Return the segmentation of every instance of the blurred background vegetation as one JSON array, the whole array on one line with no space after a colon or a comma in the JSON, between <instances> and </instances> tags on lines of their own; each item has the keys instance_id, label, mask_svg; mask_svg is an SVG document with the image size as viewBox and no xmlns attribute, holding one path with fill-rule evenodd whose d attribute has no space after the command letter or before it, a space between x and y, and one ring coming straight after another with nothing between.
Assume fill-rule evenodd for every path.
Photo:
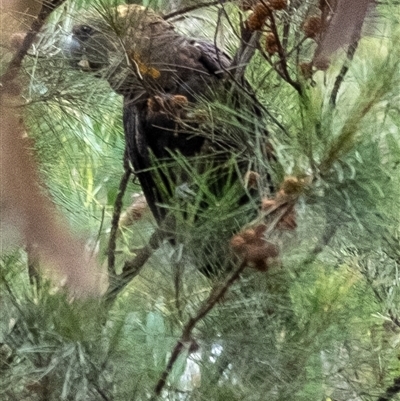
<instances>
[{"instance_id":1,"label":"blurred background vegetation","mask_svg":"<svg viewBox=\"0 0 400 401\"><path fill-rule=\"evenodd\" d=\"M336 53L328 69L307 77L299 66L311 60L316 43L304 38L303 25L318 1L291 1L289 8L276 13L279 31L290 21L287 49L294 49L287 58L290 74L301 90L277 74L277 56L256 54L245 72L261 103L269 111L265 120L277 158L271 164L261 160L278 189L286 177L312 178L295 203L297 228L273 238L280 249L280 261L266 272L248 269L193 330L171 370L159 399L172 400L251 400L379 401L400 399L400 299L399 295L400 231L400 55L399 3L393 0L381 0L374 11L372 26L358 44L353 60L347 59L343 50ZM0 399L5 401L84 400L152 400L154 389L190 317L196 316L211 292L221 285L221 277L204 278L182 254L184 241L174 247L166 242L153 254L142 271L110 305L100 300L70 302L62 292L43 280L40 286L30 283L28 269L29 259L24 249L3 250L0 262ZM24 61L25 117L28 135L33 137L43 179L53 199L79 237L86 238L88 250L96 254L105 268L112 215L123 170L124 141L122 123L122 101L105 82L70 68L63 54L62 44L76 20L84 20L84 9L113 6L119 2L70 0L54 12ZM232 56L239 45L238 25L252 13L243 9L243 2L234 1L194 10L171 19L182 33L215 40ZM117 243L117 272L147 241L157 225L148 212L143 219L122 230ZM200 2L155 0L144 2L164 15ZM349 66L333 106L330 101L335 82L344 64ZM126 208L141 188L131 181L123 199ZM209 236L219 235L220 216L208 216ZM224 110L224 104L210 104L208 111L217 125ZM12 49L2 48L2 69L6 65ZM23 16L12 16L23 26Z\"/></svg>"}]
</instances>

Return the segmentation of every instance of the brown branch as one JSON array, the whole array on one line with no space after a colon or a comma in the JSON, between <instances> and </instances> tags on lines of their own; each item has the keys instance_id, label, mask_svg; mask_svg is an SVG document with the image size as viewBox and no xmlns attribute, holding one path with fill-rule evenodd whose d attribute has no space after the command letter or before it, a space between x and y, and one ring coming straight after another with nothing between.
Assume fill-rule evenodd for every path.
<instances>
[{"instance_id":1,"label":"brown branch","mask_svg":"<svg viewBox=\"0 0 400 401\"><path fill-rule=\"evenodd\" d=\"M163 19L168 20L170 19L190 12L199 9L229 2L229 0L213 0L215 1L211 1L197 4L189 6L183 8L172 12L168 14L163 15Z\"/></svg>"},{"instance_id":2,"label":"brown branch","mask_svg":"<svg viewBox=\"0 0 400 401\"><path fill-rule=\"evenodd\" d=\"M229 71L234 70L234 78L235 82L240 81L243 77L247 66L250 61L254 55L257 48L257 45L261 37L261 31L252 31L244 22L241 27L240 45L236 52L230 65L228 69Z\"/></svg>"},{"instance_id":3,"label":"brown branch","mask_svg":"<svg viewBox=\"0 0 400 401\"><path fill-rule=\"evenodd\" d=\"M242 45L245 43L245 37L249 35L246 32L247 27L243 26L241 37L235 33L235 34L240 40L241 45L237 51L233 59L231 64L228 68L224 68L220 58L220 53L216 51L217 58L222 70L229 77L233 84L251 99L254 103L258 107L267 114L276 125L287 135L288 134L285 128L273 115L262 103L260 103L251 85L246 85L242 82L245 69L253 56L258 47L257 42L252 47L253 51L246 54L243 58L243 60L239 60L240 56L240 53L243 53ZM221 22L221 12L224 12L231 27L234 31L234 28L229 19L224 8L221 8L218 17L217 26L214 37L214 44L217 49L217 38L218 28ZM242 64L243 71L238 71L239 64ZM236 70L235 74L232 73L231 69ZM234 61L236 57L238 61ZM245 45L249 47L249 44Z\"/></svg>"},{"instance_id":4,"label":"brown branch","mask_svg":"<svg viewBox=\"0 0 400 401\"><path fill-rule=\"evenodd\" d=\"M5 88L9 88L10 82L14 80L18 74L22 64L23 59L27 54L37 35L43 26L46 20L51 13L53 11L63 3L66 1L64 0L54 0L49 2L43 0L41 9L36 19L34 20L21 45L16 52L10 62L4 74L0 78L0 84Z\"/></svg>"},{"instance_id":5,"label":"brown branch","mask_svg":"<svg viewBox=\"0 0 400 401\"><path fill-rule=\"evenodd\" d=\"M280 58L278 61L272 62L272 61L265 53L264 49L259 45L258 44L258 49L263 58L267 61L272 68L272 69L267 72L263 78L264 81L267 78L270 73L270 71L275 71L282 79L290 84L292 84L291 83L287 81L285 76L283 72L276 67L281 63L281 62ZM290 51L286 53L286 58L290 56L295 52L298 52L301 47L303 44L307 39L306 37L303 37Z\"/></svg>"},{"instance_id":6,"label":"brown branch","mask_svg":"<svg viewBox=\"0 0 400 401\"><path fill-rule=\"evenodd\" d=\"M114 209L111 224L110 238L109 239L107 254L108 258L108 272L110 276L116 275L115 268L115 258L116 242L118 233L120 217L123 205L123 198L125 194L129 181L130 177L132 173L129 163L127 152L126 148L125 150L123 164L124 169L124 173L121 178L116 199L114 205Z\"/></svg>"},{"instance_id":7,"label":"brown branch","mask_svg":"<svg viewBox=\"0 0 400 401\"><path fill-rule=\"evenodd\" d=\"M336 77L329 101L329 103L331 107L335 107L338 93L341 85L342 84L347 73L349 69L349 63L353 60L358 44L358 40L357 40L348 48L346 56L347 56L347 59L343 65L337 77Z\"/></svg>"},{"instance_id":8,"label":"brown branch","mask_svg":"<svg viewBox=\"0 0 400 401\"><path fill-rule=\"evenodd\" d=\"M226 281L224 282L222 286L218 285L213 288L205 301L195 316L189 319L182 331L181 335L174 347L165 369L162 373L155 387L154 391L155 395L152 399L154 401L161 393L166 384L169 375L178 358L185 348L185 344L190 342L193 330L198 322L204 318L216 305L223 297L227 291L239 278L241 274L247 265L246 261L242 261L239 265Z\"/></svg>"},{"instance_id":9,"label":"brown branch","mask_svg":"<svg viewBox=\"0 0 400 401\"><path fill-rule=\"evenodd\" d=\"M35 286L37 292L40 290L41 284L41 278L39 273L40 267L40 263L39 258L35 244L28 243L26 247L27 259L28 270L29 280L31 286Z\"/></svg>"},{"instance_id":10,"label":"brown branch","mask_svg":"<svg viewBox=\"0 0 400 401\"><path fill-rule=\"evenodd\" d=\"M273 34L274 34L278 51L279 59L279 65L281 69L282 74L281 75L283 79L287 82L301 95L303 94L302 86L298 82L293 80L290 75L288 69L287 62L287 58L285 50L280 40L278 31L274 16L271 11L269 19L271 23L271 29ZM263 1L262 2L266 7L267 5ZM274 69L279 72L278 68Z\"/></svg>"},{"instance_id":11,"label":"brown branch","mask_svg":"<svg viewBox=\"0 0 400 401\"><path fill-rule=\"evenodd\" d=\"M286 49L288 44L290 31L291 26L290 23L290 19L288 15L286 13L283 18L284 18L283 25L282 44L283 48Z\"/></svg>"},{"instance_id":12,"label":"brown branch","mask_svg":"<svg viewBox=\"0 0 400 401\"><path fill-rule=\"evenodd\" d=\"M260 37L258 35L254 37L251 36L252 32L242 23L241 36L235 34L240 40L240 45L229 67L224 69L220 60L219 52L216 53L220 65L225 74L230 78L234 85L249 97L261 110L265 112L278 127L287 135L288 134L285 128L262 103L259 102L255 93L250 85L245 85L241 82L245 72L247 65L251 60L259 46L258 44ZM217 28L214 37L214 44L217 48L217 33L221 18L220 13L218 13L218 17ZM227 19L234 31L234 28L227 15ZM220 10L226 14L224 7ZM235 71L234 75L231 70Z\"/></svg>"},{"instance_id":13,"label":"brown branch","mask_svg":"<svg viewBox=\"0 0 400 401\"><path fill-rule=\"evenodd\" d=\"M157 228L151 236L147 245L137 251L134 258L125 262L122 272L120 275L110 277L110 285L105 295L105 299L108 304L112 304L116 298L132 280L132 279L138 275L148 260L159 247L163 240L169 236L168 232L163 228L167 225L165 224ZM166 224L169 220L168 218L165 220Z\"/></svg>"},{"instance_id":14,"label":"brown branch","mask_svg":"<svg viewBox=\"0 0 400 401\"><path fill-rule=\"evenodd\" d=\"M217 27L214 36L214 44L217 49L217 40L218 30L221 23L221 17L222 13L225 14L226 19L235 36L239 39L240 45L235 54L232 60L231 65L226 69L221 61L219 52L216 52L217 59L224 73L230 77L234 83L240 87L244 87L238 82L243 78L245 70L255 52L261 33L257 31L253 31L248 28L246 24L240 21L240 35L236 32L236 28L232 23L224 7L220 7L218 14ZM223 4L224 0L219 3ZM235 71L234 75L231 71Z\"/></svg>"},{"instance_id":15,"label":"brown branch","mask_svg":"<svg viewBox=\"0 0 400 401\"><path fill-rule=\"evenodd\" d=\"M312 264L316 259L318 255L322 252L336 233L338 226L334 224L330 224L328 223L321 237L318 241L305 260L300 264L304 265L302 266Z\"/></svg>"},{"instance_id":16,"label":"brown branch","mask_svg":"<svg viewBox=\"0 0 400 401\"><path fill-rule=\"evenodd\" d=\"M246 94L257 104L266 111L266 109L259 102L255 95L253 91L250 92L243 82L243 77L245 69L254 54L245 62L245 60L239 60L242 46L245 41L244 33L245 35L244 27L241 21L241 35L239 36L229 18L224 7L223 7L218 11L218 16L217 25L214 36L214 46L218 49L217 38L219 27L221 23L221 16L223 12L226 18L236 37L239 38L241 44L236 53L229 67L225 68L220 58L220 52L218 51L216 53L221 68L224 72L231 80L236 86ZM243 67L243 71L238 73L237 68L241 63L244 63ZM232 70L236 70L235 74L232 73ZM235 62L235 58L239 59Z\"/></svg>"},{"instance_id":17,"label":"brown branch","mask_svg":"<svg viewBox=\"0 0 400 401\"><path fill-rule=\"evenodd\" d=\"M217 304L224 296L230 287L239 279L241 274L246 267L253 262L248 254L243 256L242 260L228 278L221 284L216 284L212 289L207 299L205 300L195 316L190 318L182 330L182 332L173 349L170 357L165 368L160 377L154 389L154 395L150 400L155 401L161 393L165 386L170 373L174 365L186 347L192 340L192 333L198 322L202 320ZM267 215L271 218L267 225L263 224L266 228L263 232L264 239L269 235L292 209L298 198L295 194L294 196L287 195L270 208L263 218L264 220ZM259 219L254 222L254 227L261 225Z\"/></svg>"}]
</instances>

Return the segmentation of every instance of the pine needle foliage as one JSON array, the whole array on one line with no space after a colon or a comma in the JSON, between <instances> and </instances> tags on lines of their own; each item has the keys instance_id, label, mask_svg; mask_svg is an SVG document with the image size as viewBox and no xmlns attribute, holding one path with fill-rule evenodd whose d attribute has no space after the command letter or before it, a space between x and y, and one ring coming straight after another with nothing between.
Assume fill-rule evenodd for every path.
<instances>
[{"instance_id":1,"label":"pine needle foliage","mask_svg":"<svg viewBox=\"0 0 400 401\"><path fill-rule=\"evenodd\" d=\"M0 399L7 401L104 400L286 400L386 401L400 398L399 336L400 332L399 250L400 204L400 57L397 1L384 0L374 8L374 34L367 33L357 42L353 53L341 49L332 56L328 68L309 70L317 45L313 34L323 1L223 1L206 7L197 2L176 1L176 8L164 1L142 2L166 14L188 36L192 24L196 34L215 42L234 58L246 28L260 33L245 73L251 87L240 87L240 105L229 93L215 93L213 100L200 98L189 114L202 122L194 127L188 121L188 127L214 144L205 154L189 160L179 154L172 154L168 164L154 165L176 189L168 204L161 205L173 218L159 239L156 224L149 213L129 227L116 227L115 269L110 276L110 289L100 300L72 300L58 287L32 274L38 263L25 248L2 254L0 269ZM102 80L71 68L62 52L62 44L76 20L84 20L88 8L112 18L110 7L123 2L93 0L89 2L71 1L53 13L24 62L25 122L51 196L69 220L73 230L87 238L88 252L96 254L106 270L110 250L109 237L119 196L126 210L141 186L130 180L124 193L118 186L124 169L124 146L121 99ZM234 254L234 237L248 246L260 239L279 250L277 257L263 257L264 265L248 253ZM244 165L258 177L254 186L241 173ZM11 49L2 48L2 70L10 59ZM207 264L220 273L204 275L198 269ZM128 266L137 264L138 255L147 261L132 272ZM253 112L254 98L258 98L259 116ZM128 272L133 279L123 282Z\"/></svg>"}]
</instances>

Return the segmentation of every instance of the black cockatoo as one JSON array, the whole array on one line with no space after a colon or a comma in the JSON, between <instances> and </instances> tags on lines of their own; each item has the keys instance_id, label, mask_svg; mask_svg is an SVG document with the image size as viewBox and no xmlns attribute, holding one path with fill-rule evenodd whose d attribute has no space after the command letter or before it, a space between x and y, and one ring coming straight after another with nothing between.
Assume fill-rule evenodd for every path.
<instances>
[{"instance_id":1,"label":"black cockatoo","mask_svg":"<svg viewBox=\"0 0 400 401\"><path fill-rule=\"evenodd\" d=\"M201 118L193 108L202 99L211 99L217 92L224 92L225 99L241 108L249 107L252 121L257 123L260 111L259 104L243 101L238 96L238 90L231 85L229 90L225 78L226 69L232 64L230 58L213 44L206 41L188 38L176 32L173 26L150 9L136 5L122 5L110 10L106 15L90 18L83 24L74 26L67 48L68 56L75 67L107 80L114 91L122 95L124 100L123 119L127 152L150 208L158 223L162 222L168 211L168 205L181 189L187 187L191 193L190 173L176 173L176 155L183 156L187 160L194 160L187 165L200 173L208 168L215 169L218 177L210 180L208 190L215 194L230 181L242 192L237 196L238 204L249 201L249 192L240 182L245 174L251 167L249 161L237 164L235 168L227 167L232 154L243 154L245 148L252 145L244 142L238 146L238 140L231 142L218 131L208 138L198 130ZM202 209L211 208L207 201L201 201ZM236 127L246 123L237 117ZM250 88L248 83L243 80L244 87Z\"/></svg>"}]
</instances>

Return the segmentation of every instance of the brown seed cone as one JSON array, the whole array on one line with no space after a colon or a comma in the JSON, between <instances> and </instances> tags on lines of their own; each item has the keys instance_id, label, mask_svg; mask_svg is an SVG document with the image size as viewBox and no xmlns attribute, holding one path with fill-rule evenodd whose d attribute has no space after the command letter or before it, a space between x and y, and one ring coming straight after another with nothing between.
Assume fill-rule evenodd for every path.
<instances>
[{"instance_id":1,"label":"brown seed cone","mask_svg":"<svg viewBox=\"0 0 400 401\"><path fill-rule=\"evenodd\" d=\"M253 12L246 21L247 27L250 31L256 31L261 30L266 21L270 14L270 10L265 6L261 3L259 3L253 8Z\"/></svg>"},{"instance_id":2,"label":"brown seed cone","mask_svg":"<svg viewBox=\"0 0 400 401\"><path fill-rule=\"evenodd\" d=\"M189 103L188 99L186 96L182 95L174 95L171 99L171 103L176 106L179 107L183 107L188 105Z\"/></svg>"},{"instance_id":3,"label":"brown seed cone","mask_svg":"<svg viewBox=\"0 0 400 401\"><path fill-rule=\"evenodd\" d=\"M319 16L312 16L305 20L303 24L302 29L304 33L307 38L310 38L315 40L320 34L322 30L322 24L321 17Z\"/></svg>"},{"instance_id":4,"label":"brown seed cone","mask_svg":"<svg viewBox=\"0 0 400 401\"><path fill-rule=\"evenodd\" d=\"M240 234L238 234L231 238L230 244L232 248L235 252L240 253L242 252L246 244L246 242L242 235Z\"/></svg>"},{"instance_id":5,"label":"brown seed cone","mask_svg":"<svg viewBox=\"0 0 400 401\"><path fill-rule=\"evenodd\" d=\"M320 58L316 60L315 59L313 65L316 69L321 71L325 71L329 68L330 64L330 60L327 58Z\"/></svg>"},{"instance_id":6,"label":"brown seed cone","mask_svg":"<svg viewBox=\"0 0 400 401\"><path fill-rule=\"evenodd\" d=\"M269 55L272 55L278 52L278 46L276 38L274 33L272 32L268 32L265 38L265 49Z\"/></svg>"},{"instance_id":7,"label":"brown seed cone","mask_svg":"<svg viewBox=\"0 0 400 401\"><path fill-rule=\"evenodd\" d=\"M274 199L264 198L261 203L261 210L263 211L267 211L271 209L272 209L277 206L278 202Z\"/></svg>"},{"instance_id":8,"label":"brown seed cone","mask_svg":"<svg viewBox=\"0 0 400 401\"><path fill-rule=\"evenodd\" d=\"M149 212L149 207L144 196L145 195L141 195L136 197L133 202L121 215L119 223L119 228L125 227L129 227L137 221L141 220L145 213Z\"/></svg>"},{"instance_id":9,"label":"brown seed cone","mask_svg":"<svg viewBox=\"0 0 400 401\"><path fill-rule=\"evenodd\" d=\"M255 172L250 170L248 171L247 171L244 177L244 183L246 188L252 188L257 189L260 176L257 172Z\"/></svg>"},{"instance_id":10,"label":"brown seed cone","mask_svg":"<svg viewBox=\"0 0 400 401\"><path fill-rule=\"evenodd\" d=\"M153 96L147 100L147 105L149 109L152 113L158 113L164 110L165 109L164 102L163 98L160 96Z\"/></svg>"},{"instance_id":11,"label":"brown seed cone","mask_svg":"<svg viewBox=\"0 0 400 401\"><path fill-rule=\"evenodd\" d=\"M310 63L303 62L298 65L300 73L304 78L305 79L311 79L313 74L313 70L312 69L313 65L314 64Z\"/></svg>"},{"instance_id":12,"label":"brown seed cone","mask_svg":"<svg viewBox=\"0 0 400 401\"><path fill-rule=\"evenodd\" d=\"M280 191L287 195L296 195L301 193L304 187L304 182L303 180L299 180L297 177L293 176L286 176L281 186Z\"/></svg>"},{"instance_id":13,"label":"brown seed cone","mask_svg":"<svg viewBox=\"0 0 400 401\"><path fill-rule=\"evenodd\" d=\"M247 245L245 252L245 258L249 265L258 270L265 271L269 268L268 259L273 258L277 258L279 255L279 248L275 245L269 242L264 240L259 240L261 241L255 244L251 244Z\"/></svg>"},{"instance_id":14,"label":"brown seed cone","mask_svg":"<svg viewBox=\"0 0 400 401\"><path fill-rule=\"evenodd\" d=\"M292 231L296 229L297 225L295 209L292 207L283 217L278 223L277 225L277 229L282 230L287 230Z\"/></svg>"},{"instance_id":15,"label":"brown seed cone","mask_svg":"<svg viewBox=\"0 0 400 401\"><path fill-rule=\"evenodd\" d=\"M246 230L241 234L246 243L249 243L255 241L257 238L257 234L255 230L251 228Z\"/></svg>"},{"instance_id":16,"label":"brown seed cone","mask_svg":"<svg viewBox=\"0 0 400 401\"><path fill-rule=\"evenodd\" d=\"M287 0L269 0L268 3L271 9L276 10L281 10L286 9L286 8L288 4Z\"/></svg>"},{"instance_id":17,"label":"brown seed cone","mask_svg":"<svg viewBox=\"0 0 400 401\"><path fill-rule=\"evenodd\" d=\"M248 229L236 235L232 238L230 243L234 251L244 259L249 266L257 270L265 271L269 268L268 259L271 258L275 258L279 256L279 248L275 245L265 240L264 233L267 228L266 224L260 224L252 228Z\"/></svg>"}]
</instances>

